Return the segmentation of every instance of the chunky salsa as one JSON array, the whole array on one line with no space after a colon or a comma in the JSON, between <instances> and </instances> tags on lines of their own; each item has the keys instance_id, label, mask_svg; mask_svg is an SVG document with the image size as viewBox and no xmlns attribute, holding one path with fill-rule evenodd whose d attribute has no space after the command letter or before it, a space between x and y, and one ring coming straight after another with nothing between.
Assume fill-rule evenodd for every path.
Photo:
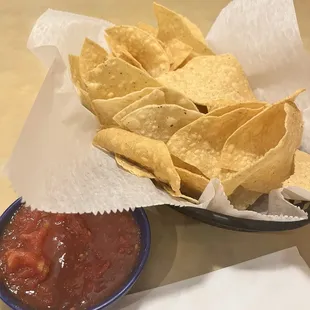
<instances>
[{"instance_id":1,"label":"chunky salsa","mask_svg":"<svg viewBox=\"0 0 310 310\"><path fill-rule=\"evenodd\" d=\"M140 251L140 231L131 213L127 212L100 215L86 214L54 214L38 211L31 211L28 207L22 206L5 229L0 241L0 277L14 295L34 309L87 309L104 300L118 290L127 279L135 265Z\"/></svg>"}]
</instances>

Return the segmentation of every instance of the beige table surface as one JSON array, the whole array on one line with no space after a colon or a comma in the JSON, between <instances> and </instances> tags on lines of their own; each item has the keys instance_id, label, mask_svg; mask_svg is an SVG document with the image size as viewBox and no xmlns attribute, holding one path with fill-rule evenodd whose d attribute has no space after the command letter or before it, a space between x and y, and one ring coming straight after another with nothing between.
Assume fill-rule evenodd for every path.
<instances>
[{"instance_id":1,"label":"beige table surface","mask_svg":"<svg viewBox=\"0 0 310 310\"><path fill-rule=\"evenodd\" d=\"M47 71L26 48L27 38L36 19L48 8L68 11L107 19L114 23L133 24L141 20L155 25L155 19L151 10L152 0L2 0L0 8L0 169L9 157L45 75ZM168 208L157 208L148 211L152 229L152 244L151 255L147 266L133 291L137 291L185 279L247 260L291 246L296 245L304 259L310 266L310 226L292 232L256 234L226 231L203 224L187 218ZM226 0L158 0L162 3L194 20L206 34L219 12L230 1ZM296 0L295 3L301 32L306 48L310 51L310 22L308 18L310 11L310 1L302 0ZM0 173L0 214L16 197L7 179ZM5 309L4 305L0 303L0 309Z\"/></svg>"}]
</instances>

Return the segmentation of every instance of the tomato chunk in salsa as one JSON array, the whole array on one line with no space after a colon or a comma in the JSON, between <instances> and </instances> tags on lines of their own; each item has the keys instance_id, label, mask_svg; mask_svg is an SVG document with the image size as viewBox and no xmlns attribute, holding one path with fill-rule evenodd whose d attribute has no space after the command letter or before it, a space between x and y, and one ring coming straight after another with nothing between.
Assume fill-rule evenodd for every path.
<instances>
[{"instance_id":1,"label":"tomato chunk in salsa","mask_svg":"<svg viewBox=\"0 0 310 310\"><path fill-rule=\"evenodd\" d=\"M26 304L35 309L86 309L103 301L117 291L128 278L136 263L140 249L140 233L139 228L130 212L115 213L99 215L89 214L54 214L38 211L33 211L28 207L22 206L5 229L0 240L0 277L10 291Z\"/></svg>"}]
</instances>

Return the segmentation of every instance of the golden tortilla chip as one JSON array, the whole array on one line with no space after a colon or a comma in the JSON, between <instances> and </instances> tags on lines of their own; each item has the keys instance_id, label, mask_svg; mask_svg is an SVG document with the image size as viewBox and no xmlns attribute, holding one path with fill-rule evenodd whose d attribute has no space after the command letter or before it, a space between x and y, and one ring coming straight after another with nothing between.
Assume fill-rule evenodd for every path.
<instances>
[{"instance_id":1,"label":"golden tortilla chip","mask_svg":"<svg viewBox=\"0 0 310 310\"><path fill-rule=\"evenodd\" d=\"M172 55L169 49L166 44L157 38L156 38L159 43L165 51L169 60L170 66L173 62Z\"/></svg>"},{"instance_id":2,"label":"golden tortilla chip","mask_svg":"<svg viewBox=\"0 0 310 310\"><path fill-rule=\"evenodd\" d=\"M194 58L202 55L197 54L197 53L192 51L187 57L180 65L179 68L182 68L183 67L190 61Z\"/></svg>"},{"instance_id":3,"label":"golden tortilla chip","mask_svg":"<svg viewBox=\"0 0 310 310\"><path fill-rule=\"evenodd\" d=\"M198 109L194 103L189 99L182 94L172 89L165 87L161 87L160 90L162 90L164 92L165 96L165 100L166 104L174 104L184 108L190 110L198 111Z\"/></svg>"},{"instance_id":4,"label":"golden tortilla chip","mask_svg":"<svg viewBox=\"0 0 310 310\"><path fill-rule=\"evenodd\" d=\"M111 58L91 71L89 77L89 83L87 84L90 95L92 99L110 99L116 97L121 97L133 92L138 91L147 87L156 87L161 86L159 83L146 73L118 58Z\"/></svg>"},{"instance_id":5,"label":"golden tortilla chip","mask_svg":"<svg viewBox=\"0 0 310 310\"><path fill-rule=\"evenodd\" d=\"M256 101L258 102L253 102L239 103L231 105L231 102L228 102L228 104L221 108L215 109L208 113L208 116L221 116L232 111L240 108L257 109L266 108L270 106L268 103L262 102L260 102Z\"/></svg>"},{"instance_id":6,"label":"golden tortilla chip","mask_svg":"<svg viewBox=\"0 0 310 310\"><path fill-rule=\"evenodd\" d=\"M121 127L125 128L140 135L144 136L165 142L167 142L174 133L185 126L201 117L204 114L198 113L200 112L185 109L176 105L170 105L167 104L163 105L149 105L135 110L128 114L120 120Z\"/></svg>"},{"instance_id":7,"label":"golden tortilla chip","mask_svg":"<svg viewBox=\"0 0 310 310\"><path fill-rule=\"evenodd\" d=\"M107 35L118 44L124 46L129 53L137 60L150 75L156 77L164 73L169 71L170 67L170 62L168 57L165 51L157 39L148 33L136 27L132 26L115 26L106 30Z\"/></svg>"},{"instance_id":8,"label":"golden tortilla chip","mask_svg":"<svg viewBox=\"0 0 310 310\"><path fill-rule=\"evenodd\" d=\"M159 82L168 87L176 90L182 93L195 103L200 105L204 105L208 107L209 112L216 108L219 108L219 102L231 102L232 105L241 102L253 102L257 101L251 89L248 81L241 67L236 58L228 54L222 55L195 57L183 67L175 71L171 71L162 75L157 78Z\"/></svg>"},{"instance_id":9,"label":"golden tortilla chip","mask_svg":"<svg viewBox=\"0 0 310 310\"><path fill-rule=\"evenodd\" d=\"M180 198L188 201L194 204L199 204L199 201L196 199L189 196L185 195L180 192L174 192L170 187L165 184L159 184L167 193L173 197Z\"/></svg>"},{"instance_id":10,"label":"golden tortilla chip","mask_svg":"<svg viewBox=\"0 0 310 310\"><path fill-rule=\"evenodd\" d=\"M138 22L137 25L137 27L145 31L146 32L147 32L155 37L157 36L157 28L154 27L154 26L147 24L143 22Z\"/></svg>"},{"instance_id":11,"label":"golden tortilla chip","mask_svg":"<svg viewBox=\"0 0 310 310\"><path fill-rule=\"evenodd\" d=\"M151 35L155 37L156 39L157 35L157 31L158 32L157 28L154 27L150 25L146 24L142 22L138 22L137 25L137 27L147 32ZM157 38L157 40L165 51L169 59L170 64L173 64L174 60L173 60L171 52L167 45Z\"/></svg>"},{"instance_id":12,"label":"golden tortilla chip","mask_svg":"<svg viewBox=\"0 0 310 310\"><path fill-rule=\"evenodd\" d=\"M128 63L138 68L143 71L145 71L141 64L132 56L124 46L117 44L107 35L106 34L106 39L112 52L114 56L122 59Z\"/></svg>"},{"instance_id":13,"label":"golden tortilla chip","mask_svg":"<svg viewBox=\"0 0 310 310\"><path fill-rule=\"evenodd\" d=\"M229 100L217 100L212 103L212 111L208 112L213 114L211 115L217 115L220 113L227 113L224 111L231 111L237 108L236 106L240 105L240 107L257 108L255 107L261 106L259 107L265 106L266 108L271 105L265 102L255 101L249 101L237 103L233 101ZM201 104L198 108L203 107Z\"/></svg>"},{"instance_id":14,"label":"golden tortilla chip","mask_svg":"<svg viewBox=\"0 0 310 310\"><path fill-rule=\"evenodd\" d=\"M170 53L172 59L172 63L170 69L171 70L176 70L187 58L191 53L193 49L190 46L175 38L165 43Z\"/></svg>"},{"instance_id":15,"label":"golden tortilla chip","mask_svg":"<svg viewBox=\"0 0 310 310\"><path fill-rule=\"evenodd\" d=\"M220 179L224 189L225 193L228 197L247 179L251 172L247 171L243 172L245 171L238 172L227 169L222 168L219 173L218 179Z\"/></svg>"},{"instance_id":16,"label":"golden tortilla chip","mask_svg":"<svg viewBox=\"0 0 310 310\"><path fill-rule=\"evenodd\" d=\"M182 169L187 170L195 174L197 174L203 176L202 172L200 170L193 166L183 161L177 157L171 154L171 157L175 167L177 168L181 168Z\"/></svg>"},{"instance_id":17,"label":"golden tortilla chip","mask_svg":"<svg viewBox=\"0 0 310 310\"><path fill-rule=\"evenodd\" d=\"M143 98L137 100L120 111L113 117L114 121L121 126L123 118L130 113L140 108L150 105L174 104L189 110L197 111L197 107L188 99L181 94L176 91L163 87L154 89L151 93L146 94Z\"/></svg>"},{"instance_id":18,"label":"golden tortilla chip","mask_svg":"<svg viewBox=\"0 0 310 310\"><path fill-rule=\"evenodd\" d=\"M310 154L303 152L299 150L296 150L294 157L294 171L293 173L288 179L283 182L283 187L286 187L293 186L302 188L308 191L310 191Z\"/></svg>"},{"instance_id":19,"label":"golden tortilla chip","mask_svg":"<svg viewBox=\"0 0 310 310\"><path fill-rule=\"evenodd\" d=\"M116 53L116 57L120 58L132 65L138 68L143 71L145 71L141 64L127 51L125 50L120 50L120 51Z\"/></svg>"},{"instance_id":20,"label":"golden tortilla chip","mask_svg":"<svg viewBox=\"0 0 310 310\"><path fill-rule=\"evenodd\" d=\"M136 134L117 128L111 128L107 129L104 129L98 132L93 141L93 143L96 147L107 150L115 154L121 155L133 162L152 172L158 180L164 183L169 184L174 192L178 193L180 189L180 178L174 166L167 147L163 142L140 136Z\"/></svg>"},{"instance_id":21,"label":"golden tortilla chip","mask_svg":"<svg viewBox=\"0 0 310 310\"><path fill-rule=\"evenodd\" d=\"M296 90L292 95L288 96L281 100L277 102L276 103L276 104L285 103L293 103L293 105L295 105L294 103L297 97L306 90L305 88L301 88L301 89Z\"/></svg>"},{"instance_id":22,"label":"golden tortilla chip","mask_svg":"<svg viewBox=\"0 0 310 310\"><path fill-rule=\"evenodd\" d=\"M149 105L160 105L165 103L165 97L163 92L158 88L154 88L151 92L146 94L141 98L136 100L132 103L131 104L126 106L113 117L114 122L115 122L121 126L122 126L122 119L127 115L133 111L134 111L142 107Z\"/></svg>"},{"instance_id":23,"label":"golden tortilla chip","mask_svg":"<svg viewBox=\"0 0 310 310\"><path fill-rule=\"evenodd\" d=\"M248 121L260 112L260 109L251 109L241 108L218 117L206 115L193 122L176 132L167 143L170 153L187 163L199 169L204 175L210 179L214 177L218 177L221 168L219 164L222 149L226 141L236 129Z\"/></svg>"},{"instance_id":24,"label":"golden tortilla chip","mask_svg":"<svg viewBox=\"0 0 310 310\"><path fill-rule=\"evenodd\" d=\"M153 173L142 167L137 165L137 164L130 161L122 156L115 154L115 160L119 166L123 167L122 168L130 173L139 177L143 177L151 179L154 179L155 177Z\"/></svg>"},{"instance_id":25,"label":"golden tortilla chip","mask_svg":"<svg viewBox=\"0 0 310 310\"><path fill-rule=\"evenodd\" d=\"M95 114L94 109L93 111L92 101L87 91L78 88L77 90L81 101L82 105L86 108L91 112L94 114Z\"/></svg>"},{"instance_id":26,"label":"golden tortilla chip","mask_svg":"<svg viewBox=\"0 0 310 310\"><path fill-rule=\"evenodd\" d=\"M222 150L220 166L239 173L238 179L242 175L247 175L246 179L240 184L245 188L256 192L267 193L273 189L281 187L282 182L290 176L292 172L293 159L296 149L300 146L303 128L303 123L301 114L295 104L288 101L289 103L282 102L271 106L237 129L229 138L226 142Z\"/></svg>"},{"instance_id":27,"label":"golden tortilla chip","mask_svg":"<svg viewBox=\"0 0 310 310\"><path fill-rule=\"evenodd\" d=\"M246 189L241 186L239 186L228 198L232 205L233 205L235 209L241 210L245 210L257 200L262 194L263 193L256 192Z\"/></svg>"},{"instance_id":28,"label":"golden tortilla chip","mask_svg":"<svg viewBox=\"0 0 310 310\"><path fill-rule=\"evenodd\" d=\"M80 56L80 70L82 78L87 81L88 80L89 72L95 68L99 65L105 62L108 58L108 54L106 50L98 44L87 38L86 38L82 47L81 53Z\"/></svg>"},{"instance_id":29,"label":"golden tortilla chip","mask_svg":"<svg viewBox=\"0 0 310 310\"><path fill-rule=\"evenodd\" d=\"M176 167L176 171L177 171L181 179L181 192L187 196L193 197L199 199L202 193L205 189L209 182L209 180L205 177L201 175L197 174L194 173L188 170L182 168Z\"/></svg>"},{"instance_id":30,"label":"golden tortilla chip","mask_svg":"<svg viewBox=\"0 0 310 310\"><path fill-rule=\"evenodd\" d=\"M71 73L71 77L73 82L77 89L78 94L80 97L82 105L86 108L93 113L94 113L93 108L92 110L91 100L90 96L89 96L87 87L82 78L80 74L80 69L79 56L69 55L69 64Z\"/></svg>"},{"instance_id":31,"label":"golden tortilla chip","mask_svg":"<svg viewBox=\"0 0 310 310\"><path fill-rule=\"evenodd\" d=\"M68 57L71 75L71 78L73 83L77 88L87 90L87 87L81 76L80 72L79 57L80 56L70 55Z\"/></svg>"},{"instance_id":32,"label":"golden tortilla chip","mask_svg":"<svg viewBox=\"0 0 310 310\"><path fill-rule=\"evenodd\" d=\"M149 87L136 92L130 93L122 97L117 97L110 99L97 99L92 102L92 107L96 114L98 118L101 125L106 128L112 126L117 127L118 125L113 119L114 116L122 110L134 102L140 99L153 91L155 89Z\"/></svg>"},{"instance_id":33,"label":"golden tortilla chip","mask_svg":"<svg viewBox=\"0 0 310 310\"><path fill-rule=\"evenodd\" d=\"M154 2L154 9L158 24L158 33L157 37L163 42L167 42L173 39L177 39L188 45L193 48L193 50L200 54L214 54L206 45L204 37L199 28L185 17L172 11L165 7Z\"/></svg>"}]
</instances>

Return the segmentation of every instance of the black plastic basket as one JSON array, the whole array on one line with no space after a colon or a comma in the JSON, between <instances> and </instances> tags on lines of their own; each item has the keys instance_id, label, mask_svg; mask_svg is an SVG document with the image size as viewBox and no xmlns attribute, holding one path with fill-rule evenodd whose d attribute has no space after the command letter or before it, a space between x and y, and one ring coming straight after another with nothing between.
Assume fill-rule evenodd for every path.
<instances>
[{"instance_id":1,"label":"black plastic basket","mask_svg":"<svg viewBox=\"0 0 310 310\"><path fill-rule=\"evenodd\" d=\"M226 229L239 231L250 232L269 232L284 231L296 229L307 225L310 221L309 219L305 220L290 222L268 221L255 220L249 219L245 219L224 215L216 212L195 208L177 207L173 206L172 208L177 211L182 213L192 218L200 221L210 225ZM309 214L310 210L306 209L304 210ZM303 207L302 203L298 206Z\"/></svg>"}]
</instances>

